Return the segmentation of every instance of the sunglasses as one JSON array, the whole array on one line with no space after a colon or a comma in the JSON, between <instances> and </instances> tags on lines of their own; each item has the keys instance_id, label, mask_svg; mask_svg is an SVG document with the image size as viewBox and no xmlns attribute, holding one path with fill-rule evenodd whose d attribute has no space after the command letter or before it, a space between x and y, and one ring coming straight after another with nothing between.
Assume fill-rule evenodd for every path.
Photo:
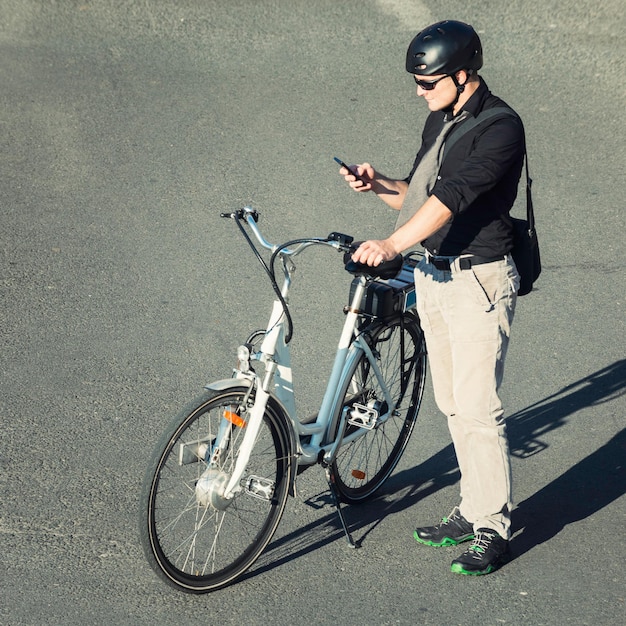
<instances>
[{"instance_id":1,"label":"sunglasses","mask_svg":"<svg viewBox=\"0 0 626 626\"><path fill-rule=\"evenodd\" d=\"M440 81L444 79L450 77L447 75L433 81L425 81L418 79L415 75L414 78L415 82L418 86L424 90L428 91L433 90Z\"/></svg>"}]
</instances>

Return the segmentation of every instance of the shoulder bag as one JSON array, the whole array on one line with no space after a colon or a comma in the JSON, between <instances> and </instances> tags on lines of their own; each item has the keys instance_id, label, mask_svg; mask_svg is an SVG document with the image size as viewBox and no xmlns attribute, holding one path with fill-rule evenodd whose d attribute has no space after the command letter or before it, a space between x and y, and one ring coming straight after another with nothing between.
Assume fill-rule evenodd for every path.
<instances>
[{"instance_id":1,"label":"shoulder bag","mask_svg":"<svg viewBox=\"0 0 626 626\"><path fill-rule=\"evenodd\" d=\"M529 175L528 158L524 149L526 180L526 219L511 217L514 228L514 244L511 253L520 277L520 286L518 292L519 296L526 295L532 291L533 285L541 273L541 263L538 239L535 224L531 187L533 182ZM460 125L458 129L444 144L444 159L446 153L455 142L465 133L488 119L496 117L503 117L507 115L518 117L514 111L507 107L496 107L483 111L474 118Z\"/></svg>"}]
</instances>

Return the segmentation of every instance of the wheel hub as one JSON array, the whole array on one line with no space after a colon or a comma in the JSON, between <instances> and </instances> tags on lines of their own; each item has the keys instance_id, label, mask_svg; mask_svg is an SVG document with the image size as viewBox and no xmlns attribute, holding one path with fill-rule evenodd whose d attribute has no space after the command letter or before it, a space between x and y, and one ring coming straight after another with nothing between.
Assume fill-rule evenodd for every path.
<instances>
[{"instance_id":1,"label":"wheel hub","mask_svg":"<svg viewBox=\"0 0 626 626\"><path fill-rule=\"evenodd\" d=\"M216 468L208 468L203 474L197 482L195 487L196 499L199 504L203 506L210 506L217 510L223 511L229 506L233 499L224 499L223 494L230 476L225 472Z\"/></svg>"}]
</instances>

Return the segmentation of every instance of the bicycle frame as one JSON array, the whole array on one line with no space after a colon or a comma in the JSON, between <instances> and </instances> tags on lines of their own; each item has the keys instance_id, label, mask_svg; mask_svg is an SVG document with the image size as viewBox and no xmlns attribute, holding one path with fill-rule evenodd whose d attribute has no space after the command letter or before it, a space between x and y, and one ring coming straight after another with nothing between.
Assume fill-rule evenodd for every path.
<instances>
[{"instance_id":1,"label":"bicycle frame","mask_svg":"<svg viewBox=\"0 0 626 626\"><path fill-rule=\"evenodd\" d=\"M394 408L379 367L363 333L356 333L359 316L359 310L369 279L361 275L349 307L340 338L331 372L319 411L314 422L304 424L297 420L291 366L290 350L286 338L286 311L280 299L275 299L269 322L259 351L254 354L246 354L246 350L239 349L239 368L234 371L234 378L251 387L255 393L253 406L250 410L244 436L233 472L221 496L227 500L243 489L241 483L269 399L272 394L284 409L292 424L297 448L295 452L298 466L306 466L322 461L326 466L333 462L340 446L360 437L367 431L363 428L357 428L343 439L343 433L349 410L346 406L339 416L340 395L346 384L350 364L364 352L385 394L389 413L378 418L382 422ZM291 268L287 260L297 255L310 245L317 243L327 245L338 250L346 250L339 242L319 240L314 242L304 243L292 250L286 248L281 251L283 263L284 280L281 291L282 298L286 303L291 283ZM258 229L253 209L245 208L245 219L261 246L273 252L278 248L265 240ZM261 362L266 367L263 378L250 370L249 364L250 360ZM227 381L219 381L206 388L217 388ZM211 472L213 463L209 462L206 472Z\"/></svg>"}]
</instances>

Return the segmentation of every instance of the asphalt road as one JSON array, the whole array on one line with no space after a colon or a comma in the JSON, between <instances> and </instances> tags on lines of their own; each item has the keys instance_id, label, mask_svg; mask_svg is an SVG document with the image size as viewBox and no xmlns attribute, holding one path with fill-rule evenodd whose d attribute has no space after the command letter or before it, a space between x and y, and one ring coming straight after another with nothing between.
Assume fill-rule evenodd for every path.
<instances>
[{"instance_id":1,"label":"asphalt road","mask_svg":"<svg viewBox=\"0 0 626 626\"><path fill-rule=\"evenodd\" d=\"M617 0L482 2L386 0L70 1L0 0L0 348L0 495L0 623L4 625L344 624L619 625L625 623L626 500L624 171L626 163L623 116L626 47L623 3ZM148 568L137 540L137 497L149 454L165 424L208 380L229 376L237 344L266 321L271 292L260 268L231 223L218 214L250 203L261 212L263 230L272 241L344 231L360 239L388 234L396 219L375 200L346 190L331 157L372 162L391 175L407 174L426 113L403 66L407 42L424 25L447 17L473 22L483 38L486 62L483 75L491 89L515 107L525 120L544 270L535 292L519 301L503 394L508 410L516 497L514 561L492 576L468 579L448 572L457 550L421 548L411 539L414 525L436 521L456 504L458 472L444 422L434 406L429 385L418 428L399 467L377 501L345 511L362 550L348 550L327 497L322 471L305 472L273 544L244 581L207 596L188 596L165 587ZM301 260L293 303L296 325L294 362L299 412L315 411L350 284L338 258L326 250Z\"/></svg>"}]
</instances>

